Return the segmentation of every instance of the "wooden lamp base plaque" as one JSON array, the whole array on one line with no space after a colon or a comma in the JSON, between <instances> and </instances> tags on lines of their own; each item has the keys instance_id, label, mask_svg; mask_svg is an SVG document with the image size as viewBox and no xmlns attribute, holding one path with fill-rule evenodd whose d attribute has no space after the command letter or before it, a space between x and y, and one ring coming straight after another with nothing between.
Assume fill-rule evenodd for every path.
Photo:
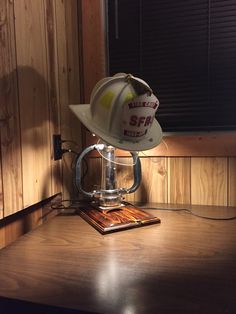
<instances>
[{"instance_id":1,"label":"wooden lamp base plaque","mask_svg":"<svg viewBox=\"0 0 236 314\"><path fill-rule=\"evenodd\" d=\"M90 203L81 205L79 209L79 215L83 218L94 227L101 233L104 234L127 229L139 227L152 224L160 223L160 219L147 212L135 207L134 205L124 203L124 206L107 211L100 211Z\"/></svg>"}]
</instances>

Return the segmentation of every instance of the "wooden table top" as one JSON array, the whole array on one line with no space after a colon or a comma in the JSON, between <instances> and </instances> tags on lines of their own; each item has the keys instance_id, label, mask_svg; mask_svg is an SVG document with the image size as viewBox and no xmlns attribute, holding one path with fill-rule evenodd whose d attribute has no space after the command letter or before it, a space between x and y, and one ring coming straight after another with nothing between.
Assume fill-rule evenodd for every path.
<instances>
[{"instance_id":1,"label":"wooden table top","mask_svg":"<svg viewBox=\"0 0 236 314\"><path fill-rule=\"evenodd\" d=\"M122 313L126 314L147 313L236 313L236 220L218 221L202 219L184 212L156 211L149 211L161 218L161 224L153 225L117 232L112 234L102 235L77 215L60 215L17 240L16 242L0 251L0 296L4 297L71 309L99 313Z\"/></svg>"}]
</instances>

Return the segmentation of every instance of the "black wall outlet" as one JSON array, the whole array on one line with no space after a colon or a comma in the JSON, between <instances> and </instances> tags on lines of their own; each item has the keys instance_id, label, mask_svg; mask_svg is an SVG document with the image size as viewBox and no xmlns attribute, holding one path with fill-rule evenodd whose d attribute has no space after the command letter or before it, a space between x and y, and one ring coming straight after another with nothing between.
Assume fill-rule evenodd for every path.
<instances>
[{"instance_id":1,"label":"black wall outlet","mask_svg":"<svg viewBox=\"0 0 236 314\"><path fill-rule=\"evenodd\" d=\"M63 154L62 145L61 135L59 134L53 134L53 154L54 160L59 160L61 159Z\"/></svg>"}]
</instances>

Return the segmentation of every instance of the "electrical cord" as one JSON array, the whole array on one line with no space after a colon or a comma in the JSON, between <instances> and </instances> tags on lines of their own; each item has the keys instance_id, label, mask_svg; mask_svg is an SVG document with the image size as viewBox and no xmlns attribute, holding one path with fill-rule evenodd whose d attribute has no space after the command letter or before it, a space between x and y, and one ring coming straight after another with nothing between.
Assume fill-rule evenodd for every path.
<instances>
[{"instance_id":1,"label":"electrical cord","mask_svg":"<svg viewBox=\"0 0 236 314\"><path fill-rule=\"evenodd\" d=\"M78 204L82 201L84 200L72 199L64 199L62 200L61 201L54 204L51 204L51 209L61 210L62 211L72 209L78 209ZM69 202L69 205L65 205L62 203L67 203L65 202Z\"/></svg>"},{"instance_id":2,"label":"electrical cord","mask_svg":"<svg viewBox=\"0 0 236 314\"><path fill-rule=\"evenodd\" d=\"M71 153L75 154L75 158L72 159L70 168L73 174L73 184L77 191L80 193L76 184L75 171L74 172L76 165L77 161L82 151L79 152L74 150L70 148L62 148L62 152L63 152L62 156L66 153ZM82 160L85 166L82 170L81 184L85 183L84 182L84 180L88 172L88 164L86 159L84 157L83 160ZM70 140L62 140L61 143L69 143L79 148L79 144L74 141Z\"/></svg>"},{"instance_id":3,"label":"electrical cord","mask_svg":"<svg viewBox=\"0 0 236 314\"><path fill-rule=\"evenodd\" d=\"M155 207L137 206L141 209L144 209L157 210L181 212L185 212L199 218L211 220L215 220L220 221L232 220L236 219L236 216L224 217L211 217L198 214L194 212L190 209L186 208L167 208ZM134 205L128 202L124 202L128 205L129 205L133 206Z\"/></svg>"},{"instance_id":4,"label":"electrical cord","mask_svg":"<svg viewBox=\"0 0 236 314\"><path fill-rule=\"evenodd\" d=\"M64 148L60 149L62 150L62 156L66 153L72 153L76 155L78 155L82 152L79 152L71 148ZM78 148L79 148L79 146L75 141L69 140L61 140L61 144L67 143L71 143Z\"/></svg>"},{"instance_id":5,"label":"electrical cord","mask_svg":"<svg viewBox=\"0 0 236 314\"><path fill-rule=\"evenodd\" d=\"M223 221L232 220L236 219L236 216L226 217L212 217L200 215L196 213L195 214L192 210L185 208L167 208L155 207L137 206L141 209L154 210L158 210L176 212L184 212L192 215L196 217L204 219L211 220ZM82 203L86 201L87 200L81 199L82 200L74 199L76 200L70 199L64 199L66 200L61 200L59 204L52 204L51 207L53 209L60 209L63 211L71 209L77 209L80 207L78 206L82 201ZM134 205L128 202L125 201L123 202L125 205L129 205L134 207ZM65 202L70 202L70 204L66 206L62 204Z\"/></svg>"},{"instance_id":6,"label":"electrical cord","mask_svg":"<svg viewBox=\"0 0 236 314\"><path fill-rule=\"evenodd\" d=\"M78 143L76 141L70 140L65 140L67 139L63 140L60 142L65 143L71 143L75 145L77 147L79 147Z\"/></svg>"},{"instance_id":7,"label":"electrical cord","mask_svg":"<svg viewBox=\"0 0 236 314\"><path fill-rule=\"evenodd\" d=\"M66 153L73 153L77 155L79 153L71 149L62 149L63 154Z\"/></svg>"},{"instance_id":8,"label":"electrical cord","mask_svg":"<svg viewBox=\"0 0 236 314\"><path fill-rule=\"evenodd\" d=\"M171 209L155 208L149 208L148 206L148 208L145 209L147 209L163 210L168 211L176 211L185 212L190 214L199 218L202 218L210 220L232 220L236 219L236 216L228 217L211 217L200 215L195 213L191 210L186 208L178 209ZM146 208L145 207L140 207L144 209Z\"/></svg>"}]
</instances>

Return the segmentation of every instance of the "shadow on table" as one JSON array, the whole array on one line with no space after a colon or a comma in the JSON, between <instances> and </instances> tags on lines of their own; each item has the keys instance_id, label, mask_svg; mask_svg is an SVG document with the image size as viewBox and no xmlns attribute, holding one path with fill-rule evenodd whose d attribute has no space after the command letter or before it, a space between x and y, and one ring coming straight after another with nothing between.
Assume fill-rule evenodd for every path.
<instances>
[{"instance_id":1,"label":"shadow on table","mask_svg":"<svg viewBox=\"0 0 236 314\"><path fill-rule=\"evenodd\" d=\"M40 304L23 301L19 300L15 300L7 298L0 297L0 313L3 314L46 314L44 313L53 314L91 314L92 312L83 311L70 309L63 308Z\"/></svg>"}]
</instances>

